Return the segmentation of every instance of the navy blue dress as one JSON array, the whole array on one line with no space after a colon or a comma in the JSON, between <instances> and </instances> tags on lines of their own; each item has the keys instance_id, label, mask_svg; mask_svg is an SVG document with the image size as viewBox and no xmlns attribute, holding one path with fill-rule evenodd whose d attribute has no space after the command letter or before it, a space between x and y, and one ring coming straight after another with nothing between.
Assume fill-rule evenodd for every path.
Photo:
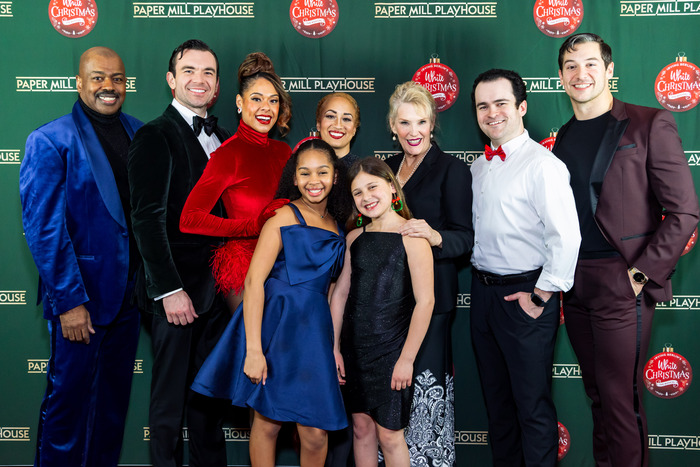
<instances>
[{"instance_id":1,"label":"navy blue dress","mask_svg":"<svg viewBox=\"0 0 700 467\"><path fill-rule=\"evenodd\" d=\"M338 276L342 268L345 249L345 239L341 228L338 235L324 229L308 226L296 206L290 204L300 224L281 227L282 248L264 286L265 298L261 334L262 347L267 363L268 371L266 385L252 383L243 372L246 344L242 305L238 307L219 341L201 368L192 386L194 391L210 397L230 399L233 405L252 408L270 419L285 422L293 422L330 431L347 427L347 419L338 382L333 350L333 329L327 295L331 280Z\"/></svg>"}]
</instances>

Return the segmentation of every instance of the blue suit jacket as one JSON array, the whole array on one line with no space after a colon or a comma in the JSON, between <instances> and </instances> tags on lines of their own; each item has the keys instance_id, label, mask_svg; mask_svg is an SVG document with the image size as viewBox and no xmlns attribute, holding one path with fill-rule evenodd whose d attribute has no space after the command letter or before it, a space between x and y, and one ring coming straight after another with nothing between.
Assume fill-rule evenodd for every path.
<instances>
[{"instance_id":1,"label":"blue suit jacket","mask_svg":"<svg viewBox=\"0 0 700 467\"><path fill-rule=\"evenodd\" d=\"M71 113L38 128L27 139L25 155L20 168L20 193L23 223L27 242L39 272L39 298L44 304L44 318L57 319L59 315L83 303L89 311L93 325L105 325L112 321L121 308L128 280L129 243L127 225L112 169L95 130L77 101ZM142 124L139 120L122 113L120 119L130 138Z\"/></svg>"}]
</instances>

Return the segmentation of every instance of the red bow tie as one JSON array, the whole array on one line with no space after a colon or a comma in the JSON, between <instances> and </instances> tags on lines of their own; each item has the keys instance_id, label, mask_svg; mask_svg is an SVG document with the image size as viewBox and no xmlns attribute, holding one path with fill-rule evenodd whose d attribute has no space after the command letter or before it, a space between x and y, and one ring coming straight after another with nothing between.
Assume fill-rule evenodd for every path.
<instances>
[{"instance_id":1,"label":"red bow tie","mask_svg":"<svg viewBox=\"0 0 700 467\"><path fill-rule=\"evenodd\" d=\"M505 161L506 157L506 155L501 146L499 146L496 150L492 150L490 146L491 145L486 145L485 148L485 156L487 161L491 161L492 160L494 156L496 156L500 157L502 161Z\"/></svg>"}]
</instances>

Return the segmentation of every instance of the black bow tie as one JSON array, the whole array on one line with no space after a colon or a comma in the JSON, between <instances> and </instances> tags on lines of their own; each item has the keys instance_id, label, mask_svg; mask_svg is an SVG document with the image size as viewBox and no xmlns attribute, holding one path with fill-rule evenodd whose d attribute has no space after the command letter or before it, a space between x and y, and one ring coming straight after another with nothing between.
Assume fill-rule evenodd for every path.
<instances>
[{"instance_id":1,"label":"black bow tie","mask_svg":"<svg viewBox=\"0 0 700 467\"><path fill-rule=\"evenodd\" d=\"M211 136L215 129L217 124L217 117L212 115L207 117L206 119L200 116L195 115L193 118L193 127L195 135L199 136L203 128L207 136Z\"/></svg>"}]
</instances>

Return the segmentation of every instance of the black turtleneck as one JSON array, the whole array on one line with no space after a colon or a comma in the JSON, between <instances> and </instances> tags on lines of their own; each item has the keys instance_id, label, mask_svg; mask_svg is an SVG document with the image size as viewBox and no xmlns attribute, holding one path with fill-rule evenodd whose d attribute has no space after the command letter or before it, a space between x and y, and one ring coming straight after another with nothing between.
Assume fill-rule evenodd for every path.
<instances>
[{"instance_id":1,"label":"black turtleneck","mask_svg":"<svg viewBox=\"0 0 700 467\"><path fill-rule=\"evenodd\" d=\"M618 252L610 245L601 232L594 218L590 198L590 179L596 155L611 116L609 111L600 116L587 120L573 120L565 135L567 144L560 144L556 155L566 164L570 174L570 184L575 198L582 239L578 256L583 259L595 259L619 256Z\"/></svg>"},{"instance_id":2,"label":"black turtleneck","mask_svg":"<svg viewBox=\"0 0 700 467\"><path fill-rule=\"evenodd\" d=\"M129 249L130 253L129 264L129 277L132 277L139 259L136 246L131 227L131 217L130 194L127 170L127 159L130 139L119 118L121 111L111 115L106 115L96 112L85 104L79 97L78 101L90 121L96 133L109 162L115 179L126 220L129 233Z\"/></svg>"}]
</instances>

